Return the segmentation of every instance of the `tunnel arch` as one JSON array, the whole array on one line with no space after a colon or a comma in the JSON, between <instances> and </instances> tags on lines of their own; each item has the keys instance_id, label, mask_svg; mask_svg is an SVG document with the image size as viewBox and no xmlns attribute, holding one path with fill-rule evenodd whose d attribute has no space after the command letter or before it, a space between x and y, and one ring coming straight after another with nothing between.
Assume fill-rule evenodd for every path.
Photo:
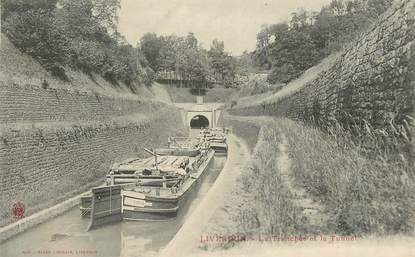
<instances>
[{"instance_id":1,"label":"tunnel arch","mask_svg":"<svg viewBox=\"0 0 415 257\"><path fill-rule=\"evenodd\" d=\"M199 129L203 127L210 127L210 123L208 118L206 116L202 115L194 115L190 121L190 127L193 129Z\"/></svg>"}]
</instances>

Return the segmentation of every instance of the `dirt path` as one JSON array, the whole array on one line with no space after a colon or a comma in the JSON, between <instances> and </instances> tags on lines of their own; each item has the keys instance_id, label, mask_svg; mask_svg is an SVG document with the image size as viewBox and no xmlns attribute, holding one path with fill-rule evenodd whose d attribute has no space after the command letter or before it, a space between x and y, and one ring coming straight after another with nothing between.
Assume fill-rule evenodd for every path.
<instances>
[{"instance_id":1,"label":"dirt path","mask_svg":"<svg viewBox=\"0 0 415 257\"><path fill-rule=\"evenodd\" d=\"M287 141L284 135L282 135L282 142L279 146L279 150L280 154L278 157L277 162L277 164L282 175L290 175L290 168L291 164L290 159L288 153L288 146Z\"/></svg>"},{"instance_id":2,"label":"dirt path","mask_svg":"<svg viewBox=\"0 0 415 257\"><path fill-rule=\"evenodd\" d=\"M249 152L247 146L239 139L232 135L229 138L229 151L227 161L222 171L204 199L189 217L186 222L173 239L160 254L160 256L172 257L173 256L185 256L189 255L191 251L198 247L203 230L206 225L218 207L223 206L224 196L231 188L229 185L233 185L236 179L239 175L249 156Z\"/></svg>"},{"instance_id":3,"label":"dirt path","mask_svg":"<svg viewBox=\"0 0 415 257\"><path fill-rule=\"evenodd\" d=\"M278 166L285 184L289 189L293 196L292 201L297 207L301 208L303 216L306 217L311 228L319 227L327 221L328 217L324 213L324 207L318 202L314 201L304 188L296 183L293 175L290 168L291 166L291 161L289 157L289 146L286 138L284 134L282 136L282 141L279 145L279 151L280 155L278 156L277 163Z\"/></svg>"},{"instance_id":4,"label":"dirt path","mask_svg":"<svg viewBox=\"0 0 415 257\"><path fill-rule=\"evenodd\" d=\"M406 236L397 236L358 238L352 241L333 241L330 235L324 235L328 241L318 240L319 234L316 241L276 243L262 242L245 242L228 249L215 248L214 250L204 250L197 248L200 244L200 236L203 232L205 225L218 207L224 204L224 193L233 189L230 186L243 167L249 155L248 150L244 145L237 147L238 141L237 137L232 137L229 160L219 178L206 197L166 248L162 251L161 256L190 256L194 257L223 256L230 257L235 256L240 257L257 256L261 257L308 256L325 256L358 257L362 256L371 257L387 257L392 256L415 257L415 238ZM282 142L279 146L278 166L285 183L289 188L293 196L293 203L302 208L304 214L308 219L311 225L323 222L322 207L319 203L314 201L301 186L294 179L291 168L290 146L283 134ZM279 126L271 117L249 117L227 116L231 119L254 122L266 126Z\"/></svg>"},{"instance_id":5,"label":"dirt path","mask_svg":"<svg viewBox=\"0 0 415 257\"><path fill-rule=\"evenodd\" d=\"M295 181L294 176L291 171L291 161L289 155L289 145L285 136L282 134L282 141L279 145L279 155L277 161L278 169L281 173L285 184L289 189L293 197L292 202L298 207L302 209L302 213L308 221L310 228L317 229L323 223L327 222L328 217L324 213L324 206L317 202L308 194L304 188ZM278 124L273 117L265 116L241 116L227 115L227 119L256 123L262 126L278 126Z\"/></svg>"}]
</instances>

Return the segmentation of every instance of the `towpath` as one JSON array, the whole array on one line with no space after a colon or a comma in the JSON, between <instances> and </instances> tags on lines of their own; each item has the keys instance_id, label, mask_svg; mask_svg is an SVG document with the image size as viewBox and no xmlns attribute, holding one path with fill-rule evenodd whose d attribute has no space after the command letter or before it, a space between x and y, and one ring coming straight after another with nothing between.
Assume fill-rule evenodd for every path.
<instances>
[{"instance_id":1,"label":"towpath","mask_svg":"<svg viewBox=\"0 0 415 257\"><path fill-rule=\"evenodd\" d=\"M161 256L180 256L203 257L217 256L236 257L249 257L253 256L266 257L317 256L321 257L325 256L358 257L362 256L373 257L401 256L410 257L415 257L415 238L410 236L399 235L380 237L375 236L358 238L352 241L332 240L331 235L327 235L327 241L318 240L315 242L311 241L307 241L303 243L282 243L278 244L274 243L248 242L239 244L229 249L217 249L213 251L196 249L195 243L199 238L197 236L201 234L202 228L206 222L205 218L200 219L201 223L196 223L206 209L209 213L215 209L209 209L209 205L203 203L199 205L200 214L195 212L192 216L192 222L185 223L182 229L170 243ZM284 183L289 187L294 196L293 202L303 209L303 214L309 218L311 224L321 222L321 206L317 203L313 201L303 188L299 187L293 180L293 175L291 169L291 160L289 156L290 146L283 134L282 142L279 146L280 155L277 160L280 172L283 176ZM270 126L279 126L272 117L251 117L229 116L226 118L235 120L255 122L255 123ZM217 199L216 205L222 203L220 196L215 196ZM233 170L233 174L239 174L242 168L239 164L239 171ZM235 149L230 149L231 155Z\"/></svg>"},{"instance_id":2,"label":"towpath","mask_svg":"<svg viewBox=\"0 0 415 257\"><path fill-rule=\"evenodd\" d=\"M171 242L161 251L160 256L172 257L173 256L188 256L192 250L198 247L203 230L217 208L223 205L224 198L223 196L232 188L228 185L233 185L236 179L239 175L245 163L245 161L249 159L249 153L248 148L245 143L234 135L230 135L228 143L229 144L228 159L221 173L205 197L178 232Z\"/></svg>"}]
</instances>

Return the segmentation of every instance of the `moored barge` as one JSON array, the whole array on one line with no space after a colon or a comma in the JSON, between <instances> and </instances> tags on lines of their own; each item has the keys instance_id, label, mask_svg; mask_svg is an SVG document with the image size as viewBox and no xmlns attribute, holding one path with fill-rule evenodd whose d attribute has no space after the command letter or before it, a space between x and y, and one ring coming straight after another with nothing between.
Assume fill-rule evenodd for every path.
<instances>
[{"instance_id":1,"label":"moored barge","mask_svg":"<svg viewBox=\"0 0 415 257\"><path fill-rule=\"evenodd\" d=\"M81 212L83 216L91 216L91 221L88 229L110 222L122 220L145 221L149 220L156 221L174 218L177 214L183 201L195 185L204 175L214 156L214 151L206 144L205 147L193 148L173 148L157 149L154 151L146 150L154 156L148 158L127 160L112 167L110 173L106 176L107 185L102 187L93 188L91 196L81 198Z\"/></svg>"},{"instance_id":2,"label":"moored barge","mask_svg":"<svg viewBox=\"0 0 415 257\"><path fill-rule=\"evenodd\" d=\"M204 141L205 141L209 142L210 147L217 153L223 154L227 154L228 149L227 138L228 129L226 128L209 128L207 129L202 129L200 132L200 138Z\"/></svg>"}]
</instances>

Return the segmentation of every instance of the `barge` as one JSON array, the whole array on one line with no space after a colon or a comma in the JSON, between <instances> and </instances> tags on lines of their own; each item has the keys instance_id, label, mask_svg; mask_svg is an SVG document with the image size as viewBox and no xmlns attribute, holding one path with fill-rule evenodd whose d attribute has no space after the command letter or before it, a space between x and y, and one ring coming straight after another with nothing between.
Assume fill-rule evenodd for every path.
<instances>
[{"instance_id":1,"label":"barge","mask_svg":"<svg viewBox=\"0 0 415 257\"><path fill-rule=\"evenodd\" d=\"M223 154L227 154L228 149L227 138L228 129L224 128L211 128L209 129L202 129L200 132L200 138L202 138L204 142L205 141L209 142L210 147L217 153Z\"/></svg>"},{"instance_id":2,"label":"barge","mask_svg":"<svg viewBox=\"0 0 415 257\"><path fill-rule=\"evenodd\" d=\"M91 220L88 230L100 225L111 222L124 220L139 221L158 221L176 217L182 203L197 182L203 178L214 156L215 151L210 146L205 144L205 147L173 148L157 149L153 151L145 149L154 156L148 158L138 159L130 159L113 166L106 178L106 186L93 188L90 196L81 197L81 214L85 217L89 216Z\"/></svg>"}]
</instances>

